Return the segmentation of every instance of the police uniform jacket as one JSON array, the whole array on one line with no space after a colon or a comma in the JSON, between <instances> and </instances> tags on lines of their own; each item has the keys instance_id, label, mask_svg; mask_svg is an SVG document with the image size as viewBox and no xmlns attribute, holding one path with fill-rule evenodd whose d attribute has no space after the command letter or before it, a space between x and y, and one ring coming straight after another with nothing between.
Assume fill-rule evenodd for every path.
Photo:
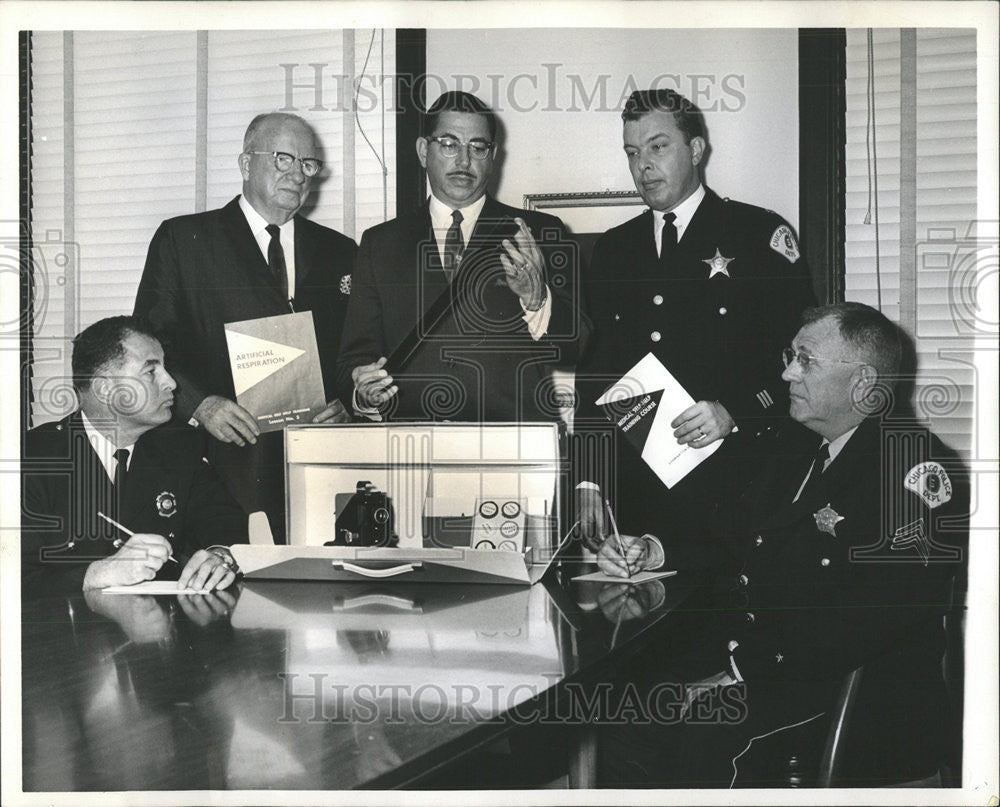
<instances>
[{"instance_id":1,"label":"police uniform jacket","mask_svg":"<svg viewBox=\"0 0 1000 807\"><path fill-rule=\"evenodd\" d=\"M443 269L427 203L417 211L369 229L362 236L345 326L339 364L340 392L348 401L353 392L352 369L389 356L387 367L400 391L384 413L397 420L513 421L559 419L548 380L552 366L576 362L580 311L577 302L577 250L559 219L546 214L512 208L487 197L452 284ZM545 256L545 279L552 297L551 317L546 335L536 342L531 338L518 297L506 285L500 258L502 239L514 239L514 217L522 217Z\"/></svg>"},{"instance_id":2,"label":"police uniform jacket","mask_svg":"<svg viewBox=\"0 0 1000 807\"><path fill-rule=\"evenodd\" d=\"M118 551L113 541L129 538L96 515L100 510L135 533L154 533L168 538L179 564L165 563L160 572L165 576L176 576L188 558L200 548L247 541L247 519L203 457L203 434L192 430L161 426L142 435L136 442L123 491L116 492L85 431L79 411L62 420L37 427L25 434L22 469L23 490L22 555L24 578L27 584L62 582L80 586L88 564Z\"/></svg>"},{"instance_id":3,"label":"police uniform jacket","mask_svg":"<svg viewBox=\"0 0 1000 807\"><path fill-rule=\"evenodd\" d=\"M737 560L729 581L730 605L734 609L733 658L743 678L821 678L836 679L865 663L896 654L909 660L895 671L904 676L917 654L926 654L939 666L942 647L942 616L950 604L951 581L961 570L967 533L968 495L960 465L928 431L915 425L871 418L863 422L821 476L818 486L808 486L796 503L792 501L811 465L819 437L789 424L785 445L804 442L808 449L796 455L780 447L775 458L782 467L764 470L742 497L746 523L754 527L745 532L736 549Z\"/></svg>"},{"instance_id":4,"label":"police uniform jacket","mask_svg":"<svg viewBox=\"0 0 1000 807\"><path fill-rule=\"evenodd\" d=\"M578 408L575 429L584 441L588 431L606 432L611 427L593 402L647 353L655 355L695 400L720 401L739 427L711 458L669 492L639 457L637 450L620 440L620 449L596 468L577 468L577 478L598 482L615 503L620 527L631 533L681 534L687 532L703 534L708 506L734 498L743 482L734 476L739 459L755 452L755 437L766 433L787 411L787 386L782 380L781 351L796 333L802 309L815 304L810 275L788 225L777 215L764 209L721 198L708 189L674 251L664 250L663 260L657 255L653 232L653 213L648 211L604 234L596 245L585 283L585 295L595 332L577 371Z\"/></svg>"}]
</instances>

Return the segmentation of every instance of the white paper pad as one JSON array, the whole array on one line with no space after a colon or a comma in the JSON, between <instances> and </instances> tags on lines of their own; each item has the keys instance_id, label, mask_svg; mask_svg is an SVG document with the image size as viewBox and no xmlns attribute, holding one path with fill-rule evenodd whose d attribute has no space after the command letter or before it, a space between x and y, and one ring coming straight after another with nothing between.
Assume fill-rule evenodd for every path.
<instances>
[{"instance_id":1,"label":"white paper pad","mask_svg":"<svg viewBox=\"0 0 1000 807\"><path fill-rule=\"evenodd\" d=\"M656 572L646 571L635 573L630 577L613 576L602 572L597 572L576 576L572 578L572 582L590 582L613 583L628 585L638 585L649 581L672 576L677 574L676 570Z\"/></svg>"},{"instance_id":2,"label":"white paper pad","mask_svg":"<svg viewBox=\"0 0 1000 807\"><path fill-rule=\"evenodd\" d=\"M177 581L147 581L127 586L113 586L102 589L104 593L151 595L191 595L211 593L211 589L198 589L180 588Z\"/></svg>"},{"instance_id":3,"label":"white paper pad","mask_svg":"<svg viewBox=\"0 0 1000 807\"><path fill-rule=\"evenodd\" d=\"M621 401L636 400L627 415L620 417L617 424L625 435L641 453L642 458L669 489L720 448L723 442L719 439L702 448L678 444L670 424L680 414L696 402L653 353L649 353L608 390L594 403L603 407ZM640 422L649 417L653 418L644 440L638 439L644 427Z\"/></svg>"}]
</instances>

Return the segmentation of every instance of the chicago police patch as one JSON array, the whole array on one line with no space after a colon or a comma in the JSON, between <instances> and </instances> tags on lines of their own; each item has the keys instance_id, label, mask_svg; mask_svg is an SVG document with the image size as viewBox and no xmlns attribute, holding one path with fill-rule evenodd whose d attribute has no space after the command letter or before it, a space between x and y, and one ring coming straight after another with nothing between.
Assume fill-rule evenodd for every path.
<instances>
[{"instance_id":1,"label":"chicago police patch","mask_svg":"<svg viewBox=\"0 0 1000 807\"><path fill-rule=\"evenodd\" d=\"M918 495L932 509L944 504L952 499L952 484L944 468L938 462L924 462L916 465L908 471L904 477L904 487Z\"/></svg>"},{"instance_id":2,"label":"chicago police patch","mask_svg":"<svg viewBox=\"0 0 1000 807\"><path fill-rule=\"evenodd\" d=\"M790 229L787 225L780 225L774 232L770 240L770 245L772 249L787 258L791 263L795 263L800 256L799 249L794 237Z\"/></svg>"}]
</instances>

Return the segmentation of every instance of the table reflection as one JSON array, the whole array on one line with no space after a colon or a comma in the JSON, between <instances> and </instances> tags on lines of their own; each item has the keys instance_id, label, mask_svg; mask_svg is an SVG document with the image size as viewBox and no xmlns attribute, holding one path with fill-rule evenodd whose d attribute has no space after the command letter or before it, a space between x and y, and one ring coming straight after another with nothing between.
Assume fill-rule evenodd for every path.
<instances>
[{"instance_id":1,"label":"table reflection","mask_svg":"<svg viewBox=\"0 0 1000 807\"><path fill-rule=\"evenodd\" d=\"M409 782L430 764L460 756L464 736L494 724L500 730L513 712L526 716L560 684L607 660L609 651L631 641L671 608L671 599L613 592L598 599L554 578L534 587L366 583L350 584L259 582L206 596L155 597L99 593L28 597L22 608L23 773L25 790L288 789L337 789ZM630 603L627 618L608 603Z\"/></svg>"}]
</instances>

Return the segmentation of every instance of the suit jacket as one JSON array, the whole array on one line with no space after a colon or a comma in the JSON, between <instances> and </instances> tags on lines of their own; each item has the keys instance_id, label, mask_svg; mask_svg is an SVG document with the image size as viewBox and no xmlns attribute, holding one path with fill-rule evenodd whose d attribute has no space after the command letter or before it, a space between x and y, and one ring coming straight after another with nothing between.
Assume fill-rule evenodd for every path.
<instances>
[{"instance_id":1,"label":"suit jacket","mask_svg":"<svg viewBox=\"0 0 1000 807\"><path fill-rule=\"evenodd\" d=\"M290 310L245 219L237 198L221 209L169 219L161 224L151 241L135 304L135 314L147 318L159 334L168 358L168 368L177 380L175 416L185 422L206 395L215 394L235 399L224 329L225 323L283 314ZM336 363L356 247L351 238L296 215L295 220L295 310L312 311L327 399L334 397Z\"/></svg>"},{"instance_id":2,"label":"suit jacket","mask_svg":"<svg viewBox=\"0 0 1000 807\"><path fill-rule=\"evenodd\" d=\"M386 365L401 390L386 412L395 419L476 421L557 420L559 411L546 382L552 365L573 363L577 356L580 313L576 297L577 250L560 220L549 215L513 208L488 197L465 251L454 283L450 285L442 268L427 203L415 214L400 217L370 229L363 233L347 315L339 366L341 395L349 397L353 393L352 369L392 353L413 335L424 337L403 368ZM505 285L499 257L501 239L513 237L515 215L524 219L546 257L546 278L552 297L552 315L546 336L537 342L531 339L518 298ZM443 294L458 298L435 329L420 333L418 322Z\"/></svg>"},{"instance_id":3,"label":"suit jacket","mask_svg":"<svg viewBox=\"0 0 1000 807\"><path fill-rule=\"evenodd\" d=\"M197 549L213 545L238 543L247 541L247 519L203 456L204 436L194 430L162 426L145 433L136 443L123 492L116 492L88 438L79 411L62 420L37 427L25 435L22 465L23 506L22 527L22 558L25 583L32 584L42 581L47 585L57 580L79 586L90 562L115 553L114 540L125 536L97 516L99 510L137 533L161 534L169 540L179 564L165 564L160 573L174 576Z\"/></svg>"},{"instance_id":4,"label":"suit jacket","mask_svg":"<svg viewBox=\"0 0 1000 807\"><path fill-rule=\"evenodd\" d=\"M577 369L578 410L574 426L580 442L597 444L575 448L580 457L599 457L597 465L577 463L576 477L597 482L615 504L619 527L631 533L704 535L708 510L737 497L759 453L757 444L788 411L787 386L781 379L781 350L792 341L803 309L815 303L809 272L796 250L789 226L771 211L723 199L708 189L669 261L657 256L650 210L604 234L597 243L583 286L595 333ZM619 436L593 402L648 352L652 352L696 400L719 401L735 420L739 431L726 439L721 449L669 492L631 446ZM607 449L609 438L618 447Z\"/></svg>"}]
</instances>

